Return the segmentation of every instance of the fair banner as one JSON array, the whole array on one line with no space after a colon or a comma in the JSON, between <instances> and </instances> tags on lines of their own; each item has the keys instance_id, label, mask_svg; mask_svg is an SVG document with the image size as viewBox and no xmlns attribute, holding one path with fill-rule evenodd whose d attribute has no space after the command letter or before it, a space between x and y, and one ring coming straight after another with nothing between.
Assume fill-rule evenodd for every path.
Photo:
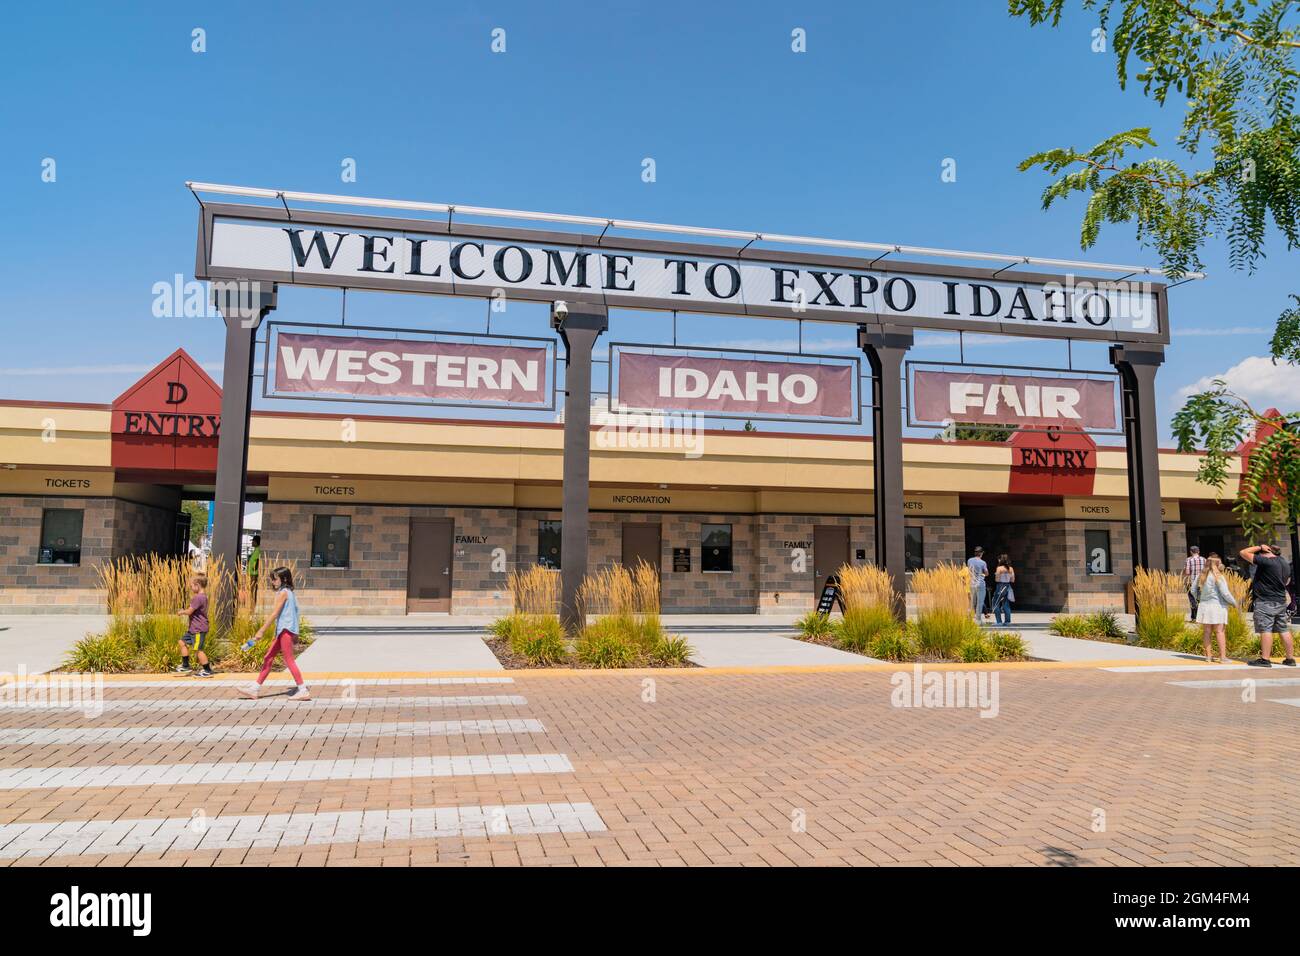
<instances>
[{"instance_id":1,"label":"fair banner","mask_svg":"<svg viewBox=\"0 0 1300 956\"><path fill-rule=\"evenodd\" d=\"M1096 379L920 370L914 371L912 384L913 418L919 422L951 422L1014 425L1025 427L1071 426L1091 430L1112 430L1116 428L1117 383L1115 379Z\"/></svg>"},{"instance_id":2,"label":"fair banner","mask_svg":"<svg viewBox=\"0 0 1300 956\"><path fill-rule=\"evenodd\" d=\"M548 350L544 347L510 346L489 344L279 332L274 341L276 394L347 396L372 400L424 399L434 401L545 406L549 403Z\"/></svg>"},{"instance_id":3,"label":"fair banner","mask_svg":"<svg viewBox=\"0 0 1300 956\"><path fill-rule=\"evenodd\" d=\"M732 358L705 358L682 354L656 354L620 350L618 354L616 400L618 407L631 409L696 411L706 415L851 420L856 418L855 364L829 364Z\"/></svg>"}]
</instances>

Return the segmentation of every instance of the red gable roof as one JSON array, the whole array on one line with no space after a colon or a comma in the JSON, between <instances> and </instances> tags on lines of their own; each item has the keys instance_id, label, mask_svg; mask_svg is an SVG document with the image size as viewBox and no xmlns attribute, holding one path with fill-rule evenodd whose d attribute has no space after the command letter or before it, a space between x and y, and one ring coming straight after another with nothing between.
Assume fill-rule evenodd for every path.
<instances>
[{"instance_id":1,"label":"red gable roof","mask_svg":"<svg viewBox=\"0 0 1300 956\"><path fill-rule=\"evenodd\" d=\"M177 349L113 401L111 408L112 460L115 468L214 471L222 392L221 387L182 349Z\"/></svg>"}]
</instances>

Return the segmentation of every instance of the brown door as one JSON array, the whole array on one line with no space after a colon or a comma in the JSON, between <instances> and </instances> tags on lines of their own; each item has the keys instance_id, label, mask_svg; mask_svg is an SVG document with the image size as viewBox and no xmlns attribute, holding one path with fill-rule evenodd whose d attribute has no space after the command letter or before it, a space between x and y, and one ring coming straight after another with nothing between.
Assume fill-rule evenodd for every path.
<instances>
[{"instance_id":1,"label":"brown door","mask_svg":"<svg viewBox=\"0 0 1300 956\"><path fill-rule=\"evenodd\" d=\"M814 577L813 585L815 594L820 594L827 578L838 571L843 565L849 562L849 529L844 526L814 526L813 553Z\"/></svg>"},{"instance_id":2,"label":"brown door","mask_svg":"<svg viewBox=\"0 0 1300 956\"><path fill-rule=\"evenodd\" d=\"M448 519L434 519L414 518L410 523L407 612L450 612L453 575L453 522Z\"/></svg>"},{"instance_id":3,"label":"brown door","mask_svg":"<svg viewBox=\"0 0 1300 956\"><path fill-rule=\"evenodd\" d=\"M630 570L635 568L639 560L643 560L659 571L661 551L661 524L623 523L622 528L622 564Z\"/></svg>"}]
</instances>

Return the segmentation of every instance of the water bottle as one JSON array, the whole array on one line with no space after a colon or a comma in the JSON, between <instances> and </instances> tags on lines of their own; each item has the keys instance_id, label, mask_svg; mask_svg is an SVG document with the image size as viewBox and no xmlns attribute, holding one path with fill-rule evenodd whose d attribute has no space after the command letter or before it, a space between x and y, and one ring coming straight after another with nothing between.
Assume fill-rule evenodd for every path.
<instances>
[{"instance_id":1,"label":"water bottle","mask_svg":"<svg viewBox=\"0 0 1300 956\"><path fill-rule=\"evenodd\" d=\"M246 652L252 649L256 642L256 636L250 638L245 642L241 645L241 649Z\"/></svg>"}]
</instances>

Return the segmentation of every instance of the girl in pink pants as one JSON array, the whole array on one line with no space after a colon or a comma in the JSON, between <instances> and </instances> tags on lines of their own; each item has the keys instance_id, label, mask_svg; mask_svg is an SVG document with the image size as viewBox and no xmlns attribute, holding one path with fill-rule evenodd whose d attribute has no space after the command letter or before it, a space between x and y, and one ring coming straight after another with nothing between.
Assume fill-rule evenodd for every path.
<instances>
[{"instance_id":1,"label":"girl in pink pants","mask_svg":"<svg viewBox=\"0 0 1300 956\"><path fill-rule=\"evenodd\" d=\"M298 606L290 568L280 567L271 572L270 581L276 595L270 614L253 638L253 642L259 641L267 629L273 627L275 635L267 651L256 683L240 689L241 695L255 700L259 695L261 687L270 673L277 655L282 655L297 686L290 699L297 701L311 700L310 695L293 655L293 643L298 634L300 626Z\"/></svg>"}]
</instances>

